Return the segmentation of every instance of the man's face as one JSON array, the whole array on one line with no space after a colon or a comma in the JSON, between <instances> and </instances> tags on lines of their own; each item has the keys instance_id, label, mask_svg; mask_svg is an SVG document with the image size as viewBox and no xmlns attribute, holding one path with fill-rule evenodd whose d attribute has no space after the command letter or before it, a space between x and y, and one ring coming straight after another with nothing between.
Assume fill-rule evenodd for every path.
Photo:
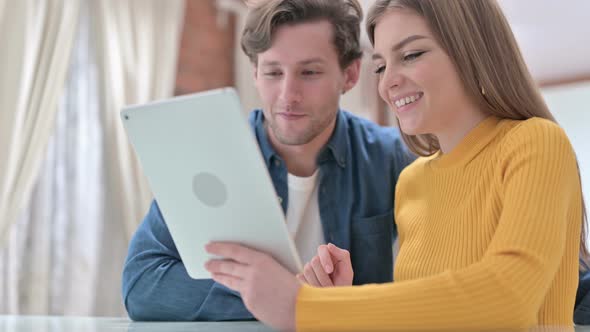
<instances>
[{"instance_id":1,"label":"man's face","mask_svg":"<svg viewBox=\"0 0 590 332\"><path fill-rule=\"evenodd\" d=\"M265 117L271 137L274 141L287 145L302 145L310 142L321 134L333 130L341 93L353 87L358 77L358 60L343 71L339 64L337 51L333 43L333 29L330 23L326 21L280 26L274 33L271 48L259 54L257 66L255 70L255 83L263 104Z\"/></svg>"}]
</instances>

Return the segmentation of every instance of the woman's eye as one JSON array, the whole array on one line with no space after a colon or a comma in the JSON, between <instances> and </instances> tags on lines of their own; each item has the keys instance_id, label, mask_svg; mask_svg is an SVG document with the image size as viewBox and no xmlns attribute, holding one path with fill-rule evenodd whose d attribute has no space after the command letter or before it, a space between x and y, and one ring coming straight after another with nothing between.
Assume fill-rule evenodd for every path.
<instances>
[{"instance_id":1,"label":"woman's eye","mask_svg":"<svg viewBox=\"0 0 590 332\"><path fill-rule=\"evenodd\" d=\"M385 68L385 66L384 65L377 67L377 69L375 70L375 74L380 74L384 72Z\"/></svg>"},{"instance_id":2,"label":"woman's eye","mask_svg":"<svg viewBox=\"0 0 590 332\"><path fill-rule=\"evenodd\" d=\"M423 51L419 51L421 52L415 52L408 54L403 57L404 62L410 62L415 60L423 54L426 53Z\"/></svg>"}]
</instances>

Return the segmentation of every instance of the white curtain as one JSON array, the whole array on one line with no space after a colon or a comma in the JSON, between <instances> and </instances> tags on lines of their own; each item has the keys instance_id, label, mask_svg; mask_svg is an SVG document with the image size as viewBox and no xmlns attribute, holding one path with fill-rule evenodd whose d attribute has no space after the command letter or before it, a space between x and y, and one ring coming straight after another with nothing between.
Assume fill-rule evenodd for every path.
<instances>
[{"instance_id":1,"label":"white curtain","mask_svg":"<svg viewBox=\"0 0 590 332\"><path fill-rule=\"evenodd\" d=\"M114 308L121 308L120 286L122 270L129 240L147 211L152 196L140 166L128 141L119 116L120 111L125 105L142 103L172 96L174 90L181 31L183 25L185 0L102 0L90 2L92 11L96 16L94 27L98 56L99 105L103 126L104 138L105 197L104 222L102 226L101 250L97 259L101 270L97 288L109 290L116 289L119 295L115 298L104 294L97 294L98 315L112 316Z\"/></svg>"},{"instance_id":2,"label":"white curtain","mask_svg":"<svg viewBox=\"0 0 590 332\"><path fill-rule=\"evenodd\" d=\"M122 164L134 160L118 121L118 112L123 105L171 96L174 87L178 43L184 10L184 1L107 1L81 0L79 26L72 28L77 34L64 93L59 104L56 124L45 154L40 152L43 162L36 182L15 225L10 228L9 241L0 252L0 314L76 315L87 316L125 316L121 298L121 274L129 237L148 208L119 202L127 199L149 201L149 191L142 187L130 187L119 179L141 179L137 164ZM0 14L5 6L0 0ZM138 217L127 219L134 212Z\"/></svg>"},{"instance_id":3,"label":"white curtain","mask_svg":"<svg viewBox=\"0 0 590 332\"><path fill-rule=\"evenodd\" d=\"M96 307L98 267L97 256L99 245L97 240L101 230L103 203L101 157L101 136L97 102L96 66L89 38L88 9L83 0L81 5L79 25L71 28L77 35L74 45L65 86L60 100L55 123L46 151L39 152L43 161L38 177L16 224L11 227L7 244L0 253L0 313L16 314L91 315ZM119 296L114 288L111 292L102 292L114 297Z\"/></svg>"},{"instance_id":4,"label":"white curtain","mask_svg":"<svg viewBox=\"0 0 590 332\"><path fill-rule=\"evenodd\" d=\"M236 21L234 34L235 38L234 47L232 51L234 58L234 77L235 85L239 95L243 111L247 113L256 108L262 108L262 104L255 86L253 83L254 75L253 67L248 57L243 52L240 45L240 39L243 28L246 22L246 16L248 9L247 5L255 5L259 0L251 0L244 2L232 0L216 0L217 7L221 15L234 15ZM219 20L223 22L228 20Z\"/></svg>"},{"instance_id":5,"label":"white curtain","mask_svg":"<svg viewBox=\"0 0 590 332\"><path fill-rule=\"evenodd\" d=\"M52 131L59 98L62 92L78 17L79 4L78 0L48 0L44 1L26 0L17 1L7 0L0 0L0 44L2 48L0 56L0 247L4 245L10 226L14 224L22 206L29 196L46 148L47 141Z\"/></svg>"},{"instance_id":6,"label":"white curtain","mask_svg":"<svg viewBox=\"0 0 590 332\"><path fill-rule=\"evenodd\" d=\"M124 105L142 103L171 96L174 90L176 69L185 5L184 0L126 0L103 0L92 2L97 18L96 30L100 56L99 67L101 111L105 127L105 147L109 193L108 202L110 214L106 218L117 228L124 224L124 233L129 238L145 214L152 196L138 162L129 144L119 117L120 110Z\"/></svg>"}]
</instances>

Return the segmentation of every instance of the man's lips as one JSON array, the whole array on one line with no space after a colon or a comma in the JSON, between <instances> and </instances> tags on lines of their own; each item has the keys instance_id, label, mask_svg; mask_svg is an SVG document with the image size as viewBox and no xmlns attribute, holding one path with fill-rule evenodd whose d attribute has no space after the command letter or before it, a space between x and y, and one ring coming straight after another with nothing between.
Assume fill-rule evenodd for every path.
<instances>
[{"instance_id":1,"label":"man's lips","mask_svg":"<svg viewBox=\"0 0 590 332\"><path fill-rule=\"evenodd\" d=\"M278 112L278 116L288 120L295 120L300 119L306 116L305 114L301 113L283 112L279 113Z\"/></svg>"}]
</instances>

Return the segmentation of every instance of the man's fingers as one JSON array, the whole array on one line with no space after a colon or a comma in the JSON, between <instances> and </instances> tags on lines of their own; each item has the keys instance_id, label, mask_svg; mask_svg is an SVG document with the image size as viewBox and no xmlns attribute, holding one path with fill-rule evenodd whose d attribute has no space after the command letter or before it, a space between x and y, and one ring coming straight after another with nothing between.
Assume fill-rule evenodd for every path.
<instances>
[{"instance_id":1,"label":"man's fingers","mask_svg":"<svg viewBox=\"0 0 590 332\"><path fill-rule=\"evenodd\" d=\"M220 273L212 273L212 279L220 284L221 284L229 288L238 292L242 292L241 291L242 280L233 276L227 275Z\"/></svg>"},{"instance_id":2,"label":"man's fingers","mask_svg":"<svg viewBox=\"0 0 590 332\"><path fill-rule=\"evenodd\" d=\"M321 264L319 257L318 258L317 256L312 259L311 264L312 267L315 275L319 283L322 287L332 287L333 285L332 281L329 276L324 270L324 269Z\"/></svg>"},{"instance_id":3,"label":"man's fingers","mask_svg":"<svg viewBox=\"0 0 590 332\"><path fill-rule=\"evenodd\" d=\"M206 245L205 248L208 253L225 258L231 259L237 262L245 264L250 264L260 257L263 253L257 251L238 244L226 242L213 242Z\"/></svg>"},{"instance_id":4,"label":"man's fingers","mask_svg":"<svg viewBox=\"0 0 590 332\"><path fill-rule=\"evenodd\" d=\"M232 276L241 279L246 274L247 266L243 264L236 262L232 260L222 259L218 259L214 260L211 260L206 263L205 267L209 272L214 273Z\"/></svg>"},{"instance_id":5,"label":"man's fingers","mask_svg":"<svg viewBox=\"0 0 590 332\"><path fill-rule=\"evenodd\" d=\"M319 258L322 267L325 272L325 273L329 274L333 272L334 270L334 265L327 245L320 245L317 250L317 255Z\"/></svg>"},{"instance_id":6,"label":"man's fingers","mask_svg":"<svg viewBox=\"0 0 590 332\"><path fill-rule=\"evenodd\" d=\"M313 268L310 263L308 263L304 266L304 270L303 273L308 284L313 286L320 287L321 287L321 285L315 274L313 270Z\"/></svg>"}]
</instances>

